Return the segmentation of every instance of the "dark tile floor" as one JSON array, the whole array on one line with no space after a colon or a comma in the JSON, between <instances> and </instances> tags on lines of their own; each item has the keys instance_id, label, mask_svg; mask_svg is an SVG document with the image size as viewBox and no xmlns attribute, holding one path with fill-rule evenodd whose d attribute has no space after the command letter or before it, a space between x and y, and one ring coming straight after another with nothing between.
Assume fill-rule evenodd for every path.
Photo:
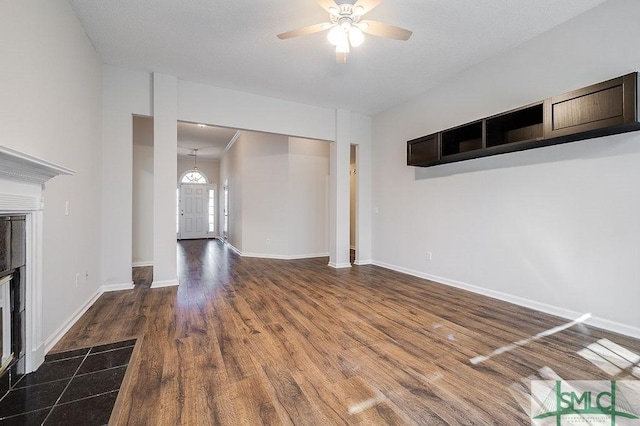
<instances>
[{"instance_id":1,"label":"dark tile floor","mask_svg":"<svg viewBox=\"0 0 640 426\"><path fill-rule=\"evenodd\" d=\"M47 355L44 362L37 371L24 376L0 400L0 425L104 425L108 423L119 390L136 341L136 339L121 342Z\"/></svg>"}]
</instances>

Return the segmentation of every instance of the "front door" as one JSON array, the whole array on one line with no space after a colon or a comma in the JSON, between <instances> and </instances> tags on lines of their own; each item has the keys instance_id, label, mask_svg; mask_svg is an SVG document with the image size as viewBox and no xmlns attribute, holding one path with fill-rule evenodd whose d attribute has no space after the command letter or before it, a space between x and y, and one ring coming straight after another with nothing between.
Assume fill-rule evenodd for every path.
<instances>
[{"instance_id":1,"label":"front door","mask_svg":"<svg viewBox=\"0 0 640 426\"><path fill-rule=\"evenodd\" d=\"M180 184L180 222L179 239L189 239L206 238L208 229L208 186L195 184Z\"/></svg>"}]
</instances>

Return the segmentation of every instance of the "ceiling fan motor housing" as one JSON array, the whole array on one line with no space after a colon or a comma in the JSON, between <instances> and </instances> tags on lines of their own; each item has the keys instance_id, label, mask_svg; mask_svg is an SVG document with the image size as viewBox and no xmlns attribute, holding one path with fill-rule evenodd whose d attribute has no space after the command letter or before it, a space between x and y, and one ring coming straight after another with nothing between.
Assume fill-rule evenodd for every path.
<instances>
[{"instance_id":1,"label":"ceiling fan motor housing","mask_svg":"<svg viewBox=\"0 0 640 426\"><path fill-rule=\"evenodd\" d=\"M330 8L330 19L332 23L338 24L342 24L346 22L350 24L355 24L360 20L363 10L361 6L354 8L352 4L341 4L336 8Z\"/></svg>"}]
</instances>

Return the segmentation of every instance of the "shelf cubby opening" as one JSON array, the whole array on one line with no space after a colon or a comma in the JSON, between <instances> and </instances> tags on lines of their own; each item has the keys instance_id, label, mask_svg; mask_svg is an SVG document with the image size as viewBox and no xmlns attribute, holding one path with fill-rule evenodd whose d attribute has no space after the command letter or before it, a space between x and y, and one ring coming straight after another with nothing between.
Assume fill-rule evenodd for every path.
<instances>
[{"instance_id":1,"label":"shelf cubby opening","mask_svg":"<svg viewBox=\"0 0 640 426\"><path fill-rule=\"evenodd\" d=\"M486 146L491 147L520 142L531 141L542 139L544 135L543 124L544 111L542 103L507 113L488 119L486 125Z\"/></svg>"},{"instance_id":2,"label":"shelf cubby opening","mask_svg":"<svg viewBox=\"0 0 640 426\"><path fill-rule=\"evenodd\" d=\"M481 120L477 122L473 123L449 130L442 133L442 157L478 150L483 148L483 142L482 138L483 130L483 124Z\"/></svg>"}]
</instances>

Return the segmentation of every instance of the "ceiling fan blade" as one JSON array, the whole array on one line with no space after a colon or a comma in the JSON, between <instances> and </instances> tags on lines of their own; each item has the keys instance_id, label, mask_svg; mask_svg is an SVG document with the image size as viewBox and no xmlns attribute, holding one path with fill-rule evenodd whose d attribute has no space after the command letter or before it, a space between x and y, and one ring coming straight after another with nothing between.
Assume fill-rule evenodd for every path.
<instances>
[{"instance_id":1,"label":"ceiling fan blade","mask_svg":"<svg viewBox=\"0 0 640 426\"><path fill-rule=\"evenodd\" d=\"M358 0L354 5L354 10L357 6L361 6L363 9L361 15L367 13L381 3L381 0Z\"/></svg>"},{"instance_id":2,"label":"ceiling fan blade","mask_svg":"<svg viewBox=\"0 0 640 426\"><path fill-rule=\"evenodd\" d=\"M322 31L329 28L332 25L329 23L320 23L322 24L317 24L304 27L277 35L278 38L283 40L286 39L302 36Z\"/></svg>"},{"instance_id":3,"label":"ceiling fan blade","mask_svg":"<svg viewBox=\"0 0 640 426\"><path fill-rule=\"evenodd\" d=\"M405 41L409 39L413 32L406 29L375 21L366 20L364 21L360 21L361 24L367 24L365 25L361 25L360 28L363 32L373 35L397 40L401 40Z\"/></svg>"},{"instance_id":4,"label":"ceiling fan blade","mask_svg":"<svg viewBox=\"0 0 640 426\"><path fill-rule=\"evenodd\" d=\"M317 0L317 3L324 9L328 12L330 12L329 8L336 8L337 6L334 0Z\"/></svg>"}]
</instances>

